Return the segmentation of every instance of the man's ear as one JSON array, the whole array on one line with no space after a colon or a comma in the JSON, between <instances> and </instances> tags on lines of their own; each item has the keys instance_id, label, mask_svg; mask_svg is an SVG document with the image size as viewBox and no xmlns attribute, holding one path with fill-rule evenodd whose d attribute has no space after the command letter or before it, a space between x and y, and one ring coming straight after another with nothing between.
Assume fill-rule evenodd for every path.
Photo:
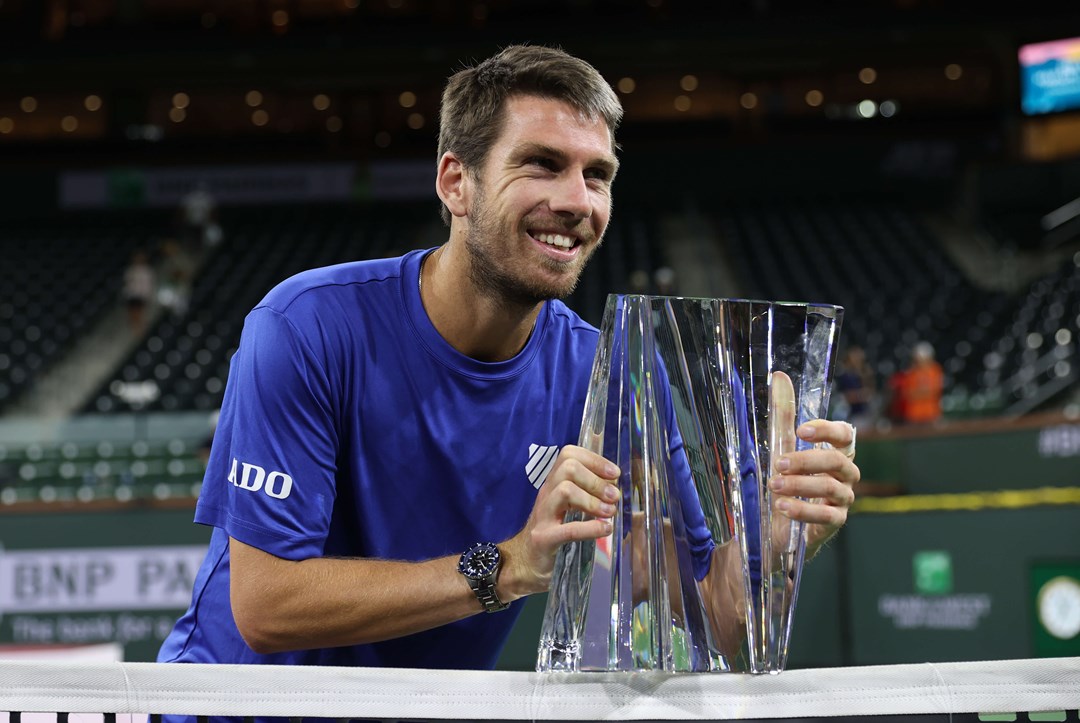
<instances>
[{"instance_id":1,"label":"man's ear","mask_svg":"<svg viewBox=\"0 0 1080 723\"><path fill-rule=\"evenodd\" d=\"M469 204L469 198L470 184L463 166L458 158L451 152L445 152L441 158L437 169L436 190L439 197L453 216L465 217Z\"/></svg>"}]
</instances>

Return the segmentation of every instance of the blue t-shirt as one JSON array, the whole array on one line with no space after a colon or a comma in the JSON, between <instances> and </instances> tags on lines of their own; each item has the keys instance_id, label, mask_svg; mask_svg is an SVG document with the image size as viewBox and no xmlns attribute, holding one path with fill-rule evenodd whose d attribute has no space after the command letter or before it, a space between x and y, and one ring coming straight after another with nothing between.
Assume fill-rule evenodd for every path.
<instances>
[{"instance_id":1,"label":"blue t-shirt","mask_svg":"<svg viewBox=\"0 0 1080 723\"><path fill-rule=\"evenodd\" d=\"M598 332L557 300L545 303L525 348L508 362L484 363L459 354L436 331L423 308L417 287L423 250L399 258L355 262L304 272L281 283L248 315L230 375L195 520L214 527L208 554L197 576L192 604L163 644L159 662L262 663L479 669L492 668L524 601L499 614L481 614L425 632L373 644L261 655L251 651L238 633L229 604L229 536L281 558L358 557L416 561L459 553L476 541L503 541L522 529L542 482L560 447L577 442Z\"/></svg>"}]
</instances>

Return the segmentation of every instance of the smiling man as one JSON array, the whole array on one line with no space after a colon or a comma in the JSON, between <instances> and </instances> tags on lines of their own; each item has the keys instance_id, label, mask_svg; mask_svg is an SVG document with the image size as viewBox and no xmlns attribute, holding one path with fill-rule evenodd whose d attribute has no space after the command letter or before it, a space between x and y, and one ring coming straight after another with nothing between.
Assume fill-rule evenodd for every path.
<instances>
[{"instance_id":1,"label":"smiling man","mask_svg":"<svg viewBox=\"0 0 1080 723\"><path fill-rule=\"evenodd\" d=\"M567 541L599 538L611 530L619 469L576 444L598 333L558 300L571 292L608 226L616 167L614 134L623 114L615 93L592 66L557 49L516 45L451 77L443 96L436 188L450 236L438 249L308 271L282 282L249 314L231 372L195 521L214 527L210 549L196 581L192 604L163 646L159 661L492 668L526 595L547 590L557 549ZM794 503L789 514L833 530L843 523L859 470L836 451L812 450L792 455L785 493L819 499L820 503ZM815 441L849 444L848 425L819 422ZM585 511L592 520L563 523L568 510Z\"/></svg>"}]
</instances>

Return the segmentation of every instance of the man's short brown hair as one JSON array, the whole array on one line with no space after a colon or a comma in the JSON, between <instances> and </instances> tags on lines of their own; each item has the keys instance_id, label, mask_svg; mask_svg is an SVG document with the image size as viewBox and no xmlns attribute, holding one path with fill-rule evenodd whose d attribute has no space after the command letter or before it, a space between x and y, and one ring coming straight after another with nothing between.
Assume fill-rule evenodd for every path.
<instances>
[{"instance_id":1,"label":"man's short brown hair","mask_svg":"<svg viewBox=\"0 0 1080 723\"><path fill-rule=\"evenodd\" d=\"M453 152L465 168L478 172L503 127L503 114L507 98L516 95L530 95L562 101L591 118L603 118L610 132L614 149L614 134L623 116L621 104L611 87L594 67L560 49L542 46L518 45L508 47L477 65L463 69L450 77L442 96L438 153L439 161L446 152ZM450 214L445 205L441 211L444 222L449 226Z\"/></svg>"}]
</instances>

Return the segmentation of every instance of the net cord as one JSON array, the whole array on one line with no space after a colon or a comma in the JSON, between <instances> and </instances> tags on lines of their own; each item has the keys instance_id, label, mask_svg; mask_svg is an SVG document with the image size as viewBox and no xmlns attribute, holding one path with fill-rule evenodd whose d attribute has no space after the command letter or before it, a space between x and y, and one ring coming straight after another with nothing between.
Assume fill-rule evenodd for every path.
<instances>
[{"instance_id":1,"label":"net cord","mask_svg":"<svg viewBox=\"0 0 1080 723\"><path fill-rule=\"evenodd\" d=\"M526 672L136 663L0 662L0 711L112 713L406 719L539 720L699 720L1080 710L1080 657L1066 658L790 670L777 675L625 673L530 673Z\"/></svg>"}]
</instances>

